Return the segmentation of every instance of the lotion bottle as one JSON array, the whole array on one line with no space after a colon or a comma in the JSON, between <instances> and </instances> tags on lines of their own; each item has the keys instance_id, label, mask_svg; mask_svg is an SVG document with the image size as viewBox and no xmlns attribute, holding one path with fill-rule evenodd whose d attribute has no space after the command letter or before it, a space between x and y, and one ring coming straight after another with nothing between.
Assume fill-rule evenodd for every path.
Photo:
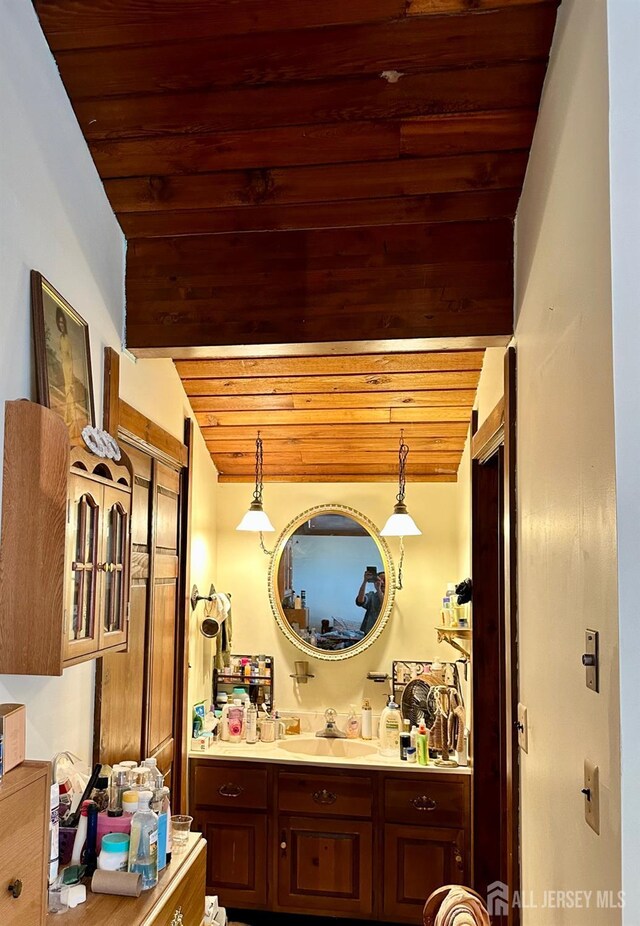
<instances>
[{"instance_id":1,"label":"lotion bottle","mask_svg":"<svg viewBox=\"0 0 640 926\"><path fill-rule=\"evenodd\" d=\"M351 704L346 724L345 733L347 738L356 739L360 736L360 723L358 719L355 706Z\"/></svg>"},{"instance_id":2,"label":"lotion bottle","mask_svg":"<svg viewBox=\"0 0 640 926\"><path fill-rule=\"evenodd\" d=\"M425 724L421 723L418 729L416 738L417 752L417 761L419 765L424 766L429 765L429 733Z\"/></svg>"},{"instance_id":3,"label":"lotion bottle","mask_svg":"<svg viewBox=\"0 0 640 926\"><path fill-rule=\"evenodd\" d=\"M372 708L369 699L365 699L362 706L361 723L361 738L364 740L371 740L373 731L372 716Z\"/></svg>"},{"instance_id":4,"label":"lotion bottle","mask_svg":"<svg viewBox=\"0 0 640 926\"><path fill-rule=\"evenodd\" d=\"M380 751L382 755L395 757L399 756L400 735L402 728L402 719L399 707L393 700L391 695L389 701L382 713L380 720L380 728L379 732L380 746Z\"/></svg>"}]
</instances>

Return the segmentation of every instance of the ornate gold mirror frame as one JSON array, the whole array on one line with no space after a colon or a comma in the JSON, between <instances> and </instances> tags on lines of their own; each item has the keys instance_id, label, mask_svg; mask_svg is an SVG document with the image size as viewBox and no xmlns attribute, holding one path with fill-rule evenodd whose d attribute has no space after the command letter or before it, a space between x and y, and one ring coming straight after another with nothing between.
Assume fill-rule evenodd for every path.
<instances>
[{"instance_id":1,"label":"ornate gold mirror frame","mask_svg":"<svg viewBox=\"0 0 640 926\"><path fill-rule=\"evenodd\" d=\"M374 523L361 513L347 506L337 505L319 505L304 511L289 522L280 535L270 562L268 581L269 599L274 616L279 627L287 639L295 646L309 656L326 661L339 661L359 655L371 646L380 636L388 622L393 606L396 587L395 570L389 549ZM329 651L313 646L295 633L285 615L278 586L279 567L287 543L299 527L307 521L321 514L338 514L350 518L363 527L376 544L386 575L385 594L379 615L373 628L360 641L345 649L334 651Z\"/></svg>"}]
</instances>

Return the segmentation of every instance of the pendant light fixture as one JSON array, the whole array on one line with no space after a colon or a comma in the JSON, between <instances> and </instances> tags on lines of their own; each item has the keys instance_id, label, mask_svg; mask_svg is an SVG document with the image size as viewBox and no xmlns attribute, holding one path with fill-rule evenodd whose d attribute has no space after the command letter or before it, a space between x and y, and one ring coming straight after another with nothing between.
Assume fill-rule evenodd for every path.
<instances>
[{"instance_id":1,"label":"pendant light fixture","mask_svg":"<svg viewBox=\"0 0 640 926\"><path fill-rule=\"evenodd\" d=\"M404 442L404 431L401 430L398 456L399 462L398 491L394 508L380 534L387 537L400 537L400 558L398 570L398 589L402 589L402 571L404 555L404 537L421 535L422 533L407 510L405 502L406 478L406 462L410 447Z\"/></svg>"},{"instance_id":2,"label":"pendant light fixture","mask_svg":"<svg viewBox=\"0 0 640 926\"><path fill-rule=\"evenodd\" d=\"M235 530L241 531L260 532L260 545L265 554L271 555L272 551L266 549L263 540L263 532L273 532L274 528L263 508L262 494L263 490L263 444L258 430L256 442L255 469L255 485L252 503Z\"/></svg>"}]
</instances>

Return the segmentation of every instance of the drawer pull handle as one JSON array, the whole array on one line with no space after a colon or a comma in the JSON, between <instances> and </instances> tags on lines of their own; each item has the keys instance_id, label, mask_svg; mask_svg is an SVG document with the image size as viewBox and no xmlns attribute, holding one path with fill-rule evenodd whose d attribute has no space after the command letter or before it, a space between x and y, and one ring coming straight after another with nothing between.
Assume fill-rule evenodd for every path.
<instances>
[{"instance_id":1,"label":"drawer pull handle","mask_svg":"<svg viewBox=\"0 0 640 926\"><path fill-rule=\"evenodd\" d=\"M14 899L18 899L21 895L23 887L23 883L20 879L16 879L9 884L7 889L11 894Z\"/></svg>"},{"instance_id":2,"label":"drawer pull handle","mask_svg":"<svg viewBox=\"0 0 640 926\"><path fill-rule=\"evenodd\" d=\"M223 797L230 798L238 798L243 793L244 789L239 785L231 783L226 783L219 787L218 793Z\"/></svg>"},{"instance_id":3,"label":"drawer pull handle","mask_svg":"<svg viewBox=\"0 0 640 926\"><path fill-rule=\"evenodd\" d=\"M437 802L425 795L413 797L410 803L419 811L426 811L430 812L435 810L437 806Z\"/></svg>"},{"instance_id":4,"label":"drawer pull handle","mask_svg":"<svg viewBox=\"0 0 640 926\"><path fill-rule=\"evenodd\" d=\"M322 789L313 793L312 797L315 802L322 805L333 805L337 800L337 796L335 793L331 792L326 789Z\"/></svg>"}]
</instances>

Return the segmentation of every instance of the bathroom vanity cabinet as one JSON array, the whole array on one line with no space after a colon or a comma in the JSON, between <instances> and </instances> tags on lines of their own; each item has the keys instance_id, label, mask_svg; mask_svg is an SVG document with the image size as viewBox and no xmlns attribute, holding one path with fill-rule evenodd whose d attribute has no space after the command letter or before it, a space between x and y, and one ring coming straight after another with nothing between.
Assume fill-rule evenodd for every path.
<instances>
[{"instance_id":1,"label":"bathroom vanity cabinet","mask_svg":"<svg viewBox=\"0 0 640 926\"><path fill-rule=\"evenodd\" d=\"M404 923L418 923L427 896L438 886L469 881L470 774L431 769L410 771L403 768L362 768L232 761L203 757L190 759L190 804L195 826L208 839L207 892L219 894L225 906L305 914L329 915Z\"/></svg>"}]
</instances>

